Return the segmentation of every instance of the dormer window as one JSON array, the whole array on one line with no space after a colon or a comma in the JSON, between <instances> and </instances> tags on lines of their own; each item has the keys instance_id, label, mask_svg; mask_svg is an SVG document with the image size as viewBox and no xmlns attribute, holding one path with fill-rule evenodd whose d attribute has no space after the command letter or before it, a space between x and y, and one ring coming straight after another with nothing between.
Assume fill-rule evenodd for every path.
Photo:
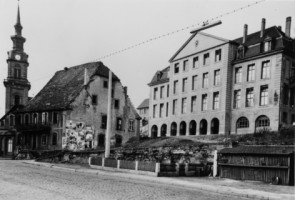
<instances>
[{"instance_id":1,"label":"dormer window","mask_svg":"<svg viewBox=\"0 0 295 200\"><path fill-rule=\"evenodd\" d=\"M262 49L261 47L262 51L263 52L267 52L272 50L272 44L273 46L272 39L273 38L267 37L262 43Z\"/></svg>"},{"instance_id":2,"label":"dormer window","mask_svg":"<svg viewBox=\"0 0 295 200\"><path fill-rule=\"evenodd\" d=\"M264 52L266 52L271 50L271 41L265 41L264 44L264 48L263 46Z\"/></svg>"},{"instance_id":3,"label":"dormer window","mask_svg":"<svg viewBox=\"0 0 295 200\"><path fill-rule=\"evenodd\" d=\"M162 72L157 72L157 80L160 80L162 76Z\"/></svg>"},{"instance_id":4,"label":"dormer window","mask_svg":"<svg viewBox=\"0 0 295 200\"><path fill-rule=\"evenodd\" d=\"M237 50L237 59L242 59L244 56L245 50L244 46L240 45Z\"/></svg>"}]
</instances>

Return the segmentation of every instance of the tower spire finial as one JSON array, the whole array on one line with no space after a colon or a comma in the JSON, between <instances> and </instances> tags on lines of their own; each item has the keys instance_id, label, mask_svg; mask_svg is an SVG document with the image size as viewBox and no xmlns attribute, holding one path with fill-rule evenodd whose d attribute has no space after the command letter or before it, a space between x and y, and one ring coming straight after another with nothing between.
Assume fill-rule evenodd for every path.
<instances>
[{"instance_id":1,"label":"tower spire finial","mask_svg":"<svg viewBox=\"0 0 295 200\"><path fill-rule=\"evenodd\" d=\"M17 35L21 35L22 27L20 17L20 11L19 4L19 0L18 1L18 6L17 17L17 21L14 27L15 27L16 36Z\"/></svg>"},{"instance_id":2,"label":"tower spire finial","mask_svg":"<svg viewBox=\"0 0 295 200\"><path fill-rule=\"evenodd\" d=\"M20 13L19 4L19 0L18 1L18 6L17 19L17 23L15 24L21 24L20 17Z\"/></svg>"}]
</instances>

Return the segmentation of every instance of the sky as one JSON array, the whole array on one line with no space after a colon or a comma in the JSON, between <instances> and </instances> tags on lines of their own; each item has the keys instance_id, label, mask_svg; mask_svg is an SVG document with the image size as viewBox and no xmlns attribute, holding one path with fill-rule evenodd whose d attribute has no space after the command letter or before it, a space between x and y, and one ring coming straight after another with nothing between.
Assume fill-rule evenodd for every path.
<instances>
[{"instance_id":1,"label":"sky","mask_svg":"<svg viewBox=\"0 0 295 200\"><path fill-rule=\"evenodd\" d=\"M169 66L169 60L172 56L190 36L190 31L203 22L225 13L238 9L240 10L217 19L222 21L221 25L203 31L230 40L242 37L244 24L248 24L248 34L260 30L262 17L266 19L266 27L275 26L282 26L282 30L285 30L286 17L292 16L291 37L295 38L295 0L282 1L276 0L267 0L244 9L239 9L257 1L240 0L230 1L221 0L217 1L209 0L37 0L20 0L21 23L23 27L22 35L27 39L23 49L29 56L28 80L31 84L29 96L33 97L43 88L56 71L69 67L95 61L111 53L159 36L187 27L191 27L136 47L101 60L107 66L120 78L122 84L128 87L128 94L136 108L144 99L149 97L149 83L156 72ZM14 34L14 26L16 22L18 0L0 0L0 78L1 82L7 77L7 51L12 50L12 42L9 37ZM0 117L5 111L5 86L0 83Z\"/></svg>"}]
</instances>

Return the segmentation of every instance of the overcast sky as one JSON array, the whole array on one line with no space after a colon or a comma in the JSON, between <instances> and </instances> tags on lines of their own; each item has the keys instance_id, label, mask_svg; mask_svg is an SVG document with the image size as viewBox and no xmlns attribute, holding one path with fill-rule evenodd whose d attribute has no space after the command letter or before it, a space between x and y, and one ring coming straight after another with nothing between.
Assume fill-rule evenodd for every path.
<instances>
[{"instance_id":1,"label":"overcast sky","mask_svg":"<svg viewBox=\"0 0 295 200\"><path fill-rule=\"evenodd\" d=\"M30 96L35 96L56 72L65 68L93 61L115 51L123 49L151 38L165 34L188 26L195 25L209 19L255 2L243 0L228 1L172 0L20 0L21 23L23 27L23 35L27 40L24 46L25 51L29 56L28 79L31 83ZM114 56L102 60L121 80L122 84L128 87L128 92L132 102L137 108L141 101L149 96L149 89L147 85L151 80L155 72L168 66L170 58L190 36L189 29L154 41ZM263 2L221 18L223 24L205 31L205 32L231 40L242 36L244 24L248 24L248 34L260 30L261 18L266 18L266 27L281 25L284 31L286 17L292 16L291 36L295 37L295 1L275 1L267 0ZM9 37L14 34L14 26L16 22L17 6L17 0L0 0L0 116L5 113L5 88L2 82L7 76L7 51L12 50L12 42Z\"/></svg>"}]
</instances>

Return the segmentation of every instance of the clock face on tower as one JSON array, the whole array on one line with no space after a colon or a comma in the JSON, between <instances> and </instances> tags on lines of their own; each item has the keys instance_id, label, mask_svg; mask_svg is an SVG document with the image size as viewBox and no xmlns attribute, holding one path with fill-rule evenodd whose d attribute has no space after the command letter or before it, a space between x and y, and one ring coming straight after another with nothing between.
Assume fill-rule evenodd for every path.
<instances>
[{"instance_id":1,"label":"clock face on tower","mask_svg":"<svg viewBox=\"0 0 295 200\"><path fill-rule=\"evenodd\" d=\"M21 56L17 54L16 53L15 58L16 60L20 60L21 58Z\"/></svg>"}]
</instances>

